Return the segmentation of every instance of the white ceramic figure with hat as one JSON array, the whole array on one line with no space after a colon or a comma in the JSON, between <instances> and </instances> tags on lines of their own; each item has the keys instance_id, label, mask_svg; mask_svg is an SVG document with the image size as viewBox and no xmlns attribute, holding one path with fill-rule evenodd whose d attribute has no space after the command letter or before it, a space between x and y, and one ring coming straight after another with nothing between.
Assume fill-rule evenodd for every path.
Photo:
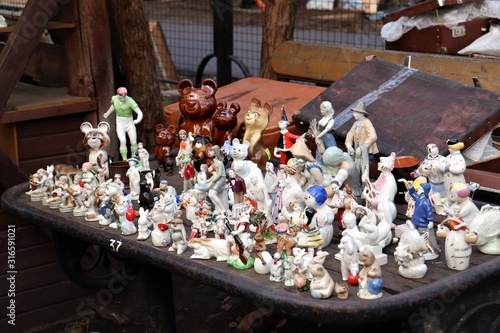
<instances>
[{"instance_id":1,"label":"white ceramic figure with hat","mask_svg":"<svg viewBox=\"0 0 500 333\"><path fill-rule=\"evenodd\" d=\"M132 157L133 158L128 159L129 168L126 173L126 175L129 179L129 184L130 190L131 200L138 200L140 192L140 173L137 167L136 166L139 162L140 161L136 158Z\"/></svg>"},{"instance_id":2,"label":"white ceramic figure with hat","mask_svg":"<svg viewBox=\"0 0 500 333\"><path fill-rule=\"evenodd\" d=\"M377 133L372 123L368 118L368 113L365 108L365 104L360 100L355 106L351 108L355 121L346 136L345 145L349 153L353 158L357 170L360 175L368 169L369 162L373 159L374 155L379 152L376 142L377 138Z\"/></svg>"},{"instance_id":3,"label":"white ceramic figure with hat","mask_svg":"<svg viewBox=\"0 0 500 333\"><path fill-rule=\"evenodd\" d=\"M317 148L316 153L316 159L320 162L323 158L323 154L326 149L330 147L337 147L337 143L333 134L334 126L334 116L335 112L332 105L330 101L323 101L320 105L320 110L322 117L319 121L313 120L310 124L309 133L314 137Z\"/></svg>"},{"instance_id":4,"label":"white ceramic figure with hat","mask_svg":"<svg viewBox=\"0 0 500 333\"><path fill-rule=\"evenodd\" d=\"M447 196L446 201L450 203L450 193L452 184L457 183L466 183L464 175L466 168L466 163L464 158L461 153L461 151L464 147L464 143L459 141L455 138L447 139L449 154L444 158L439 167L440 171L444 173L444 185L446 192Z\"/></svg>"},{"instance_id":5,"label":"white ceramic figure with hat","mask_svg":"<svg viewBox=\"0 0 500 333\"><path fill-rule=\"evenodd\" d=\"M288 121L284 106L283 104L282 109L282 119L278 122L278 126L280 129L280 134L278 142L274 150L274 156L280 159L280 164L286 164L289 159L294 156L289 151L296 140L300 138L305 136L305 132L303 135L297 135L292 133L288 131L288 126L290 126L290 122Z\"/></svg>"}]
</instances>

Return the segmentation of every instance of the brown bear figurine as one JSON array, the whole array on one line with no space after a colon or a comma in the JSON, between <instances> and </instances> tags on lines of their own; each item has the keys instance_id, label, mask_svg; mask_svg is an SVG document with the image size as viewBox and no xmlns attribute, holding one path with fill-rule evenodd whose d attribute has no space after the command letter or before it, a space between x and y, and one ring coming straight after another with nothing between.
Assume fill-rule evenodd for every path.
<instances>
[{"instance_id":1,"label":"brown bear figurine","mask_svg":"<svg viewBox=\"0 0 500 333\"><path fill-rule=\"evenodd\" d=\"M185 79L178 82L178 90L180 94L179 107L181 115L179 123L179 130L184 130L188 133L212 136L213 132L213 128L212 117L216 110L217 103L216 101L215 94L218 88L216 82L210 79L204 79L200 88L195 88L190 80Z\"/></svg>"},{"instance_id":2,"label":"brown bear figurine","mask_svg":"<svg viewBox=\"0 0 500 333\"><path fill-rule=\"evenodd\" d=\"M171 146L175 143L177 130L175 126L171 125L165 128L163 124L157 124L155 128L156 132L155 138L156 146L154 152L154 156L156 157L159 167L163 167L164 171L167 171L167 165L166 161L171 154Z\"/></svg>"},{"instance_id":3,"label":"brown bear figurine","mask_svg":"<svg viewBox=\"0 0 500 333\"><path fill-rule=\"evenodd\" d=\"M219 101L217 104L217 109L212 118L213 124L214 126L212 140L213 144L217 145L222 148L226 140L231 142L235 137L233 131L237 125L238 120L237 115L240 111L240 105L237 103L232 103L228 109L226 101Z\"/></svg>"},{"instance_id":4,"label":"brown bear figurine","mask_svg":"<svg viewBox=\"0 0 500 333\"><path fill-rule=\"evenodd\" d=\"M254 97L251 101L251 104L244 117L244 123L246 127L242 141L248 141L250 144L247 159L251 160L258 165L261 170L265 172L266 163L268 160L267 152L262 139L262 134L269 122L270 116L272 114L273 110L272 106L266 102L262 107L260 99Z\"/></svg>"}]
</instances>

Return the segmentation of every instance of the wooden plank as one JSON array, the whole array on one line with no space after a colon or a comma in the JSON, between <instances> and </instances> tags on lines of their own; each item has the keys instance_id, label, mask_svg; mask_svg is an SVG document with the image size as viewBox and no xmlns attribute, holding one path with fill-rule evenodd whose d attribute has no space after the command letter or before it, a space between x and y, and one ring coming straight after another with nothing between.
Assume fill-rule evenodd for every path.
<instances>
[{"instance_id":1,"label":"wooden plank","mask_svg":"<svg viewBox=\"0 0 500 333\"><path fill-rule=\"evenodd\" d=\"M0 117L0 124L5 123L11 123L57 116L69 114L84 113L91 113L97 110L97 104L95 100L88 100L86 101L79 101L72 103L46 106L22 111L5 111Z\"/></svg>"},{"instance_id":2,"label":"wooden plank","mask_svg":"<svg viewBox=\"0 0 500 333\"><path fill-rule=\"evenodd\" d=\"M49 30L62 29L67 29L74 28L75 24L74 23L55 21L49 21L46 28ZM0 33L10 33L14 31L15 25L11 25L9 26L0 28Z\"/></svg>"},{"instance_id":3,"label":"wooden plank","mask_svg":"<svg viewBox=\"0 0 500 333\"><path fill-rule=\"evenodd\" d=\"M278 76L284 78L316 82L327 85L338 80L346 74L367 57L374 56L400 65L404 64L407 56L411 56L411 67L424 72L473 86L472 78L477 77L482 87L500 94L500 80L497 79L500 72L500 59L482 59L460 56L454 56L408 52L365 49L298 42L286 42L278 46L272 58L272 67Z\"/></svg>"},{"instance_id":4,"label":"wooden plank","mask_svg":"<svg viewBox=\"0 0 500 333\"><path fill-rule=\"evenodd\" d=\"M37 308L27 312L16 314L16 332L24 332L28 333L39 332L52 332L52 330L47 330L46 326L54 327L54 323L61 323L61 332L66 328L65 324L70 322L73 320L82 320L78 315L78 307L86 303L81 303L89 296L93 294L89 291L87 295L71 299L55 304ZM7 322L9 318L4 317L0 319L0 327L11 327Z\"/></svg>"},{"instance_id":5,"label":"wooden plank","mask_svg":"<svg viewBox=\"0 0 500 333\"><path fill-rule=\"evenodd\" d=\"M53 134L57 134L62 132L77 131L80 133L82 141L83 139L84 135L80 130L80 126L84 118L84 114L69 114L56 117L47 118L17 123L16 126L18 129L17 138L22 139L37 136L35 137L44 136L49 136Z\"/></svg>"},{"instance_id":6,"label":"wooden plank","mask_svg":"<svg viewBox=\"0 0 500 333\"><path fill-rule=\"evenodd\" d=\"M82 133L78 130L74 130L72 131L61 131L61 133L54 134L43 136L35 136L18 140L19 152L19 159L20 163L29 160L41 158L49 156L79 152L86 152L82 142ZM39 167L45 167L43 164Z\"/></svg>"},{"instance_id":7,"label":"wooden plank","mask_svg":"<svg viewBox=\"0 0 500 333\"><path fill-rule=\"evenodd\" d=\"M21 169L17 167L17 166L7 153L0 147L0 165L2 165L3 170L0 176L0 188L7 189L13 186L28 180L27 174Z\"/></svg>"},{"instance_id":8,"label":"wooden plank","mask_svg":"<svg viewBox=\"0 0 500 333\"><path fill-rule=\"evenodd\" d=\"M69 279L67 277L61 269L58 262L52 259L52 261L46 264L40 264L35 267L22 269L18 268L16 276L16 294L22 292L29 292L33 289L65 282ZM8 274L0 275L0 279L5 280L8 276ZM34 255L41 259L43 259L42 255ZM1 294L0 299L5 298L5 294ZM18 259L15 261L18 262L22 260Z\"/></svg>"},{"instance_id":9,"label":"wooden plank","mask_svg":"<svg viewBox=\"0 0 500 333\"><path fill-rule=\"evenodd\" d=\"M0 55L0 77L5 78L0 85L0 116L6 104L25 68L30 56L36 47L46 27L49 20L58 9L58 0L40 0L36 1L32 0L27 3L24 9L19 20L9 38Z\"/></svg>"},{"instance_id":10,"label":"wooden plank","mask_svg":"<svg viewBox=\"0 0 500 333\"><path fill-rule=\"evenodd\" d=\"M22 270L34 268L45 265L52 264L57 261L54 250L53 244L49 241L46 243L35 246L22 249L16 250L16 268L20 274ZM8 255L5 246L5 250L0 253L0 263L6 263Z\"/></svg>"},{"instance_id":11,"label":"wooden plank","mask_svg":"<svg viewBox=\"0 0 500 333\"><path fill-rule=\"evenodd\" d=\"M16 250L33 246L36 246L47 243L50 240L46 234L42 230L39 226L32 224L31 225L25 226L16 227ZM7 239L7 231L0 231L0 239Z\"/></svg>"},{"instance_id":12,"label":"wooden plank","mask_svg":"<svg viewBox=\"0 0 500 333\"><path fill-rule=\"evenodd\" d=\"M176 72L166 40L159 23L157 20L149 21L149 28L151 35L154 48L155 54L158 60L159 66L156 66L160 72L159 74L161 78L167 81L172 82L176 82L178 81ZM169 89L176 89L176 86L169 85Z\"/></svg>"},{"instance_id":13,"label":"wooden plank","mask_svg":"<svg viewBox=\"0 0 500 333\"><path fill-rule=\"evenodd\" d=\"M71 299L84 296L89 294L89 290L76 286L73 282L66 280L62 282L44 286L27 291L16 293L16 318L18 313L19 314L59 303ZM1 304L5 304L8 299L6 296L0 298Z\"/></svg>"}]
</instances>

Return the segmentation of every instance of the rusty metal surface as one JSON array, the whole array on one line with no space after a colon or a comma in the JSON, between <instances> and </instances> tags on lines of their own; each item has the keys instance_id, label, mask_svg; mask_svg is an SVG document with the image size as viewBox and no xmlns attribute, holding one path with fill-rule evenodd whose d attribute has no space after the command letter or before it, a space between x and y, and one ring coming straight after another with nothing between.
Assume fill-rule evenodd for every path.
<instances>
[{"instance_id":1,"label":"rusty metal surface","mask_svg":"<svg viewBox=\"0 0 500 333\"><path fill-rule=\"evenodd\" d=\"M446 309L462 306L463 302L471 306L488 302L499 303L498 292L500 277L500 257L490 256L485 262L475 265L466 271L458 272L450 271L448 276L406 291L392 295L386 291L383 298L369 301L358 299L354 296L344 301L333 298L326 300L314 300L308 292L299 293L295 288L286 287L282 284L270 282L267 276L257 274L253 271L241 271L228 267L226 263L212 260L193 260L188 258L191 254L189 250L183 256L168 252L166 248L156 248L148 241L137 241L135 236L122 236L119 231L100 226L96 223L90 223L81 218L76 218L69 214L56 212L38 202L31 202L25 194L29 184L25 183L9 189L2 197L2 208L12 214L29 220L39 225L51 228L53 231L109 249L111 243L120 241L119 254L163 270L173 272L220 289L234 295L265 301L277 310L282 311L291 316L296 316L313 322L345 325L346 327L387 322L406 321L411 324L412 316L422 316L421 311L428 311L431 303L437 301ZM437 314L446 320L446 312ZM406 283L403 278L399 278L402 284ZM356 293L351 287L351 293Z\"/></svg>"},{"instance_id":2,"label":"rusty metal surface","mask_svg":"<svg viewBox=\"0 0 500 333\"><path fill-rule=\"evenodd\" d=\"M447 154L446 140L455 137L464 142L466 149L500 123L500 96L491 91L462 84L379 59L375 58L362 62L325 90L293 116L294 123L306 129L313 118L321 118L319 107L322 101L330 100L335 110L335 132L342 142L354 121L350 108L360 100L364 101L371 120L377 132L378 137L377 144L382 155L388 155L392 152L402 155L416 156L421 159L427 155L426 148L427 143L436 143L440 149L441 154Z\"/></svg>"}]
</instances>

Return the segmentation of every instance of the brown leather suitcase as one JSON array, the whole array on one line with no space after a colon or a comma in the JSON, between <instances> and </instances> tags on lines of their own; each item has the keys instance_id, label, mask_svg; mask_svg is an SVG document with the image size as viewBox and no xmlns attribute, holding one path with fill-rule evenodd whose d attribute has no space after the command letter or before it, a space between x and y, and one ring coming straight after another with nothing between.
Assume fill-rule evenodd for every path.
<instances>
[{"instance_id":1,"label":"brown leather suitcase","mask_svg":"<svg viewBox=\"0 0 500 333\"><path fill-rule=\"evenodd\" d=\"M441 154L447 154L446 139L455 138L465 143L464 152L489 133L500 124L500 95L485 89L473 87L379 59L375 58L362 62L312 100L293 115L293 120L297 127L307 130L312 119L321 119L320 105L324 101L330 101L335 111L335 135L339 144L343 144L346 136L354 121L351 109L357 102L363 101L378 135L377 144L381 154L386 156L393 152L402 155L414 156L422 160L427 155L426 146L430 142L438 145Z\"/></svg>"},{"instance_id":2,"label":"brown leather suitcase","mask_svg":"<svg viewBox=\"0 0 500 333\"><path fill-rule=\"evenodd\" d=\"M489 17L460 23L457 27L449 28L444 25L436 25L421 29L414 28L407 32L398 40L391 42L386 42L386 49L391 50L444 54L456 54L462 49L470 44L478 38L487 33L489 28ZM404 16L411 17L431 11L435 11L438 16L440 8L451 8L450 6L463 4L469 2L476 2L479 0L441 0L442 6L438 0L428 0L392 13L385 15L384 22L386 23L395 21Z\"/></svg>"}]
</instances>

